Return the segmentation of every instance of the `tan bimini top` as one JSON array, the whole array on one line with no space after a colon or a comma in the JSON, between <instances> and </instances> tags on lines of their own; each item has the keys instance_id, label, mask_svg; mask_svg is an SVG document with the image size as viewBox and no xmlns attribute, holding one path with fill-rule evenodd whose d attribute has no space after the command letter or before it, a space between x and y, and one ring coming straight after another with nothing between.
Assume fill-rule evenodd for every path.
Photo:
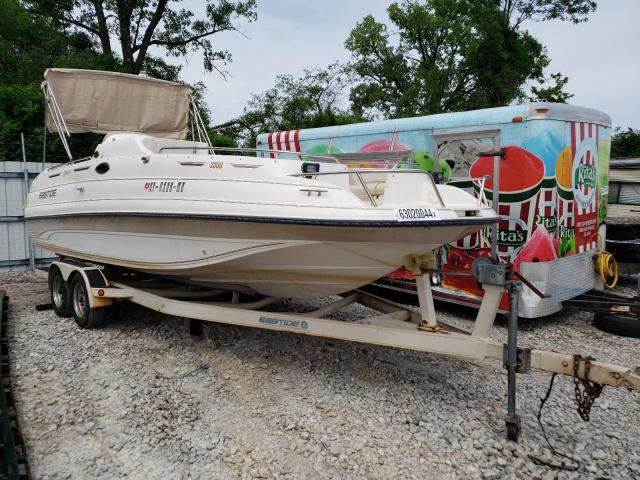
<instances>
[{"instance_id":1,"label":"tan bimini top","mask_svg":"<svg viewBox=\"0 0 640 480\"><path fill-rule=\"evenodd\" d=\"M53 94L58 105L69 133L80 133L91 132L105 134L111 132L139 132L165 138L182 139L186 137L189 111L189 99L192 89L182 84L141 76L113 72L73 69L54 69L46 69L44 76L44 83ZM48 104L46 119L46 124L49 131L54 133L57 129Z\"/></svg>"}]
</instances>

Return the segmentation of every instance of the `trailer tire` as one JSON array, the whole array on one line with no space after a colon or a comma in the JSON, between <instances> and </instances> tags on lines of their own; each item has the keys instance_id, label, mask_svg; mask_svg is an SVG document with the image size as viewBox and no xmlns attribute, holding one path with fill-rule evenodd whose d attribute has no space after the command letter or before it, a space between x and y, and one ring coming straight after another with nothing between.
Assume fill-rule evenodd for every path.
<instances>
[{"instance_id":1,"label":"trailer tire","mask_svg":"<svg viewBox=\"0 0 640 480\"><path fill-rule=\"evenodd\" d=\"M68 282L65 281L60 270L57 266L54 265L50 267L48 274L48 282L50 298L53 310L59 317L66 318L73 316L73 309L70 290Z\"/></svg>"},{"instance_id":2,"label":"trailer tire","mask_svg":"<svg viewBox=\"0 0 640 480\"><path fill-rule=\"evenodd\" d=\"M621 336L636 338L640 338L640 318L633 315L625 314L603 313L596 313L594 317L594 325L599 329L606 332Z\"/></svg>"},{"instance_id":3,"label":"trailer tire","mask_svg":"<svg viewBox=\"0 0 640 480\"><path fill-rule=\"evenodd\" d=\"M87 288L84 279L81 275L77 274L72 277L70 289L72 306L74 319L79 328L88 329L98 328L104 324L105 314L105 308L92 308L89 304L89 298Z\"/></svg>"}]
</instances>

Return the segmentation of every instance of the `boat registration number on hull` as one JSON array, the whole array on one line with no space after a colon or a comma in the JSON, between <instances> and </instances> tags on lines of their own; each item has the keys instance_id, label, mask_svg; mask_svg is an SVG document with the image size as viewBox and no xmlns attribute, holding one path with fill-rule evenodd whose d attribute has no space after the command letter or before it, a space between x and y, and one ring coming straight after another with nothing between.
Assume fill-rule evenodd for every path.
<instances>
[{"instance_id":1,"label":"boat registration number on hull","mask_svg":"<svg viewBox=\"0 0 640 480\"><path fill-rule=\"evenodd\" d=\"M430 208L405 208L395 209L394 212L397 220L401 222L423 221L426 220L440 220L437 210Z\"/></svg>"}]
</instances>

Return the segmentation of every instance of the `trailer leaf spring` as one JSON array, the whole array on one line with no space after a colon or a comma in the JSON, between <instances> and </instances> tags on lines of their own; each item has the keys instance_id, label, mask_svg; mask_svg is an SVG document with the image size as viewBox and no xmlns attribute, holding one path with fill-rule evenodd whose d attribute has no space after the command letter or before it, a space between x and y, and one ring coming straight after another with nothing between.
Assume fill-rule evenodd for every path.
<instances>
[{"instance_id":1,"label":"trailer leaf spring","mask_svg":"<svg viewBox=\"0 0 640 480\"><path fill-rule=\"evenodd\" d=\"M590 411L595 401L601 394L603 386L593 381L589 380L589 376L591 365L591 361L595 360L592 356L583 357L579 354L574 354L573 370L574 374L574 388L576 401L578 405L577 410L582 419L587 422L590 420ZM579 378L579 365L584 362L584 378Z\"/></svg>"}]
</instances>

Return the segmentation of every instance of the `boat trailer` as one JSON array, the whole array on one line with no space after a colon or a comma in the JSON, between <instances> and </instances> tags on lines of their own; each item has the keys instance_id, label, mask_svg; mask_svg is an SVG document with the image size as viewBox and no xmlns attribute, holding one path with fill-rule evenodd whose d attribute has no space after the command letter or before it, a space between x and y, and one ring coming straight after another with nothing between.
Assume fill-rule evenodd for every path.
<instances>
[{"instance_id":1,"label":"boat trailer","mask_svg":"<svg viewBox=\"0 0 640 480\"><path fill-rule=\"evenodd\" d=\"M590 407L604 385L640 391L640 368L629 368L598 362L591 358L521 347L517 345L518 300L523 281L516 278L508 264L480 263L473 273L485 292L471 332L436 320L429 269L416 268L415 275L419 304L418 308L395 302L361 290L343 293L338 300L306 313L269 312L266 308L280 299L272 297L257 297L245 288L231 285L218 288L182 284L138 273L90 264L70 259L52 262L48 272L40 269L39 274L48 278L52 301L60 308L61 301L79 325L85 328L99 327L106 308L115 302L128 301L161 313L189 319L191 334L201 333L201 321L287 332L454 356L472 360L494 359L502 361L508 375L506 428L508 438L517 442L520 430L520 418L516 410L516 374L529 373L533 369L575 377L579 413L586 411L587 419ZM506 290L509 296L508 340L505 344L491 340L489 336L498 312L500 301ZM349 322L323 318L356 302L377 311L378 315Z\"/></svg>"}]
</instances>

